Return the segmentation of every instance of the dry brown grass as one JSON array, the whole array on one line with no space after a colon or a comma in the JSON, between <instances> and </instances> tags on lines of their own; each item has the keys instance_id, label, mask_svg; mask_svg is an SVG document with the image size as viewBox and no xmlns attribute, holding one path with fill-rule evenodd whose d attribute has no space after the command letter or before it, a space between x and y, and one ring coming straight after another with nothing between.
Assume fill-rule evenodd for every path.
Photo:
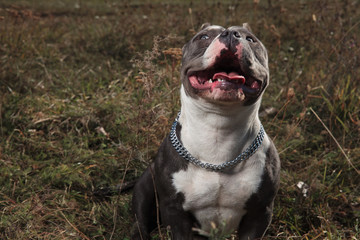
<instances>
[{"instance_id":1,"label":"dry brown grass","mask_svg":"<svg viewBox=\"0 0 360 240\"><path fill-rule=\"evenodd\" d=\"M169 130L171 122L179 109L179 73L180 49L202 23L207 22L227 26L249 22L255 33L269 49L271 81L263 100L263 110L273 108L273 113L263 115L262 120L268 134L274 139L282 160L281 187L276 201L273 222L265 239L359 239L360 177L356 169L360 169L360 119L359 66L360 6L358 1L270 1L180 2L142 1L136 4L116 1L44 1L30 2L3 0L0 6L0 239L129 239L133 221L130 211L131 192L100 199L92 195L92 190L105 186L111 186L136 179L154 156L160 143ZM302 188L297 187L299 182L305 182Z\"/></svg>"}]
</instances>

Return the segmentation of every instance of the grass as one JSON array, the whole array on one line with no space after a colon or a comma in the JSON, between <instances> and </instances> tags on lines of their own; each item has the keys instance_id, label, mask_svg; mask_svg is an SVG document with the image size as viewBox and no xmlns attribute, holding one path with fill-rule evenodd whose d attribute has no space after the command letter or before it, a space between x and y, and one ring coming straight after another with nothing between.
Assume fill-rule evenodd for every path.
<instances>
[{"instance_id":1,"label":"grass","mask_svg":"<svg viewBox=\"0 0 360 240\"><path fill-rule=\"evenodd\" d=\"M169 131L170 125L179 108L179 68L182 46L204 22L227 26L249 22L253 30L268 48L270 60L271 82L264 97L261 111L274 107L275 113L263 115L262 121L268 133L274 140L282 159L281 187L275 203L274 219L265 239L360 239L360 175L360 70L359 66L360 6L359 1L290 1L227 1L223 2L207 1L182 2L140 1L128 3L121 1L17 1L3 0L0 6L0 239L129 239L133 221L130 211L131 192L101 199L93 196L92 191L100 187L117 185L137 178L153 158L160 143ZM305 183L300 190L298 182Z\"/></svg>"}]
</instances>

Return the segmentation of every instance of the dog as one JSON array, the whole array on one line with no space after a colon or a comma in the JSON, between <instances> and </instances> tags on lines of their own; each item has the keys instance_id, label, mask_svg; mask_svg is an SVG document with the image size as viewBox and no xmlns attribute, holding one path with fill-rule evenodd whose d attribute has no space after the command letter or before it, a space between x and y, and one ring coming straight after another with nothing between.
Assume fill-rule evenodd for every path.
<instances>
[{"instance_id":1,"label":"dog","mask_svg":"<svg viewBox=\"0 0 360 240\"><path fill-rule=\"evenodd\" d=\"M206 236L215 232L223 234L236 234L239 239L257 239L262 237L271 222L274 200L279 184L280 160L275 146L266 133L258 117L262 96L269 83L268 54L266 48L252 32L248 24L226 28L214 25L204 24L201 29L182 49L181 84L181 110L174 123L169 134L160 146L155 160L140 177L134 188L132 204L136 222L132 239L149 239L151 231L160 225L169 228L173 239L193 239L201 235Z\"/></svg>"}]
</instances>

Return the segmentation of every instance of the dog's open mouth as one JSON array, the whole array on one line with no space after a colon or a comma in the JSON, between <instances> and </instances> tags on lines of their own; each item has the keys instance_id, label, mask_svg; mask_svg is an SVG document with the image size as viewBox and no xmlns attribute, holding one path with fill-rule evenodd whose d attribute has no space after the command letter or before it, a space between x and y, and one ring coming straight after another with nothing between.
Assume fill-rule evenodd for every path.
<instances>
[{"instance_id":1,"label":"dog's open mouth","mask_svg":"<svg viewBox=\"0 0 360 240\"><path fill-rule=\"evenodd\" d=\"M216 87L222 90L232 90L241 89L246 92L254 94L260 89L260 85L258 81L249 79L247 80L242 74L235 72L217 72L213 73L205 71L201 71L194 74L189 77L189 80L193 88L200 90L209 90L213 91Z\"/></svg>"},{"instance_id":2,"label":"dog's open mouth","mask_svg":"<svg viewBox=\"0 0 360 240\"><path fill-rule=\"evenodd\" d=\"M217 59L216 63L211 67L207 69L199 71L191 72L187 75L190 83L193 88L199 91L203 91L207 90L211 92L218 89L225 91L240 91L246 94L255 95L260 92L261 85L261 81L256 80L246 74L242 71L238 60L235 55L229 55Z\"/></svg>"}]
</instances>

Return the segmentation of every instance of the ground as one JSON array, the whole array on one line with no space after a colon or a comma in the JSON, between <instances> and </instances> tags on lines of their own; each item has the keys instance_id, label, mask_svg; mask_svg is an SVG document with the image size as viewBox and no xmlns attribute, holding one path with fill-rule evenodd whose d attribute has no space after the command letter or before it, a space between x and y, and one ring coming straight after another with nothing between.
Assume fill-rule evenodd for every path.
<instances>
[{"instance_id":1,"label":"ground","mask_svg":"<svg viewBox=\"0 0 360 240\"><path fill-rule=\"evenodd\" d=\"M134 1L96 0L82 1L58 0L50 1L40 0L34 1L2 0L0 7L0 239L129 239L134 220L130 212L131 191L106 197L100 197L93 194L98 188L118 185L136 179L151 161L160 143L169 131L171 124L179 109L179 67L182 47L205 21L224 26L239 25L246 21L269 50L270 84L264 96L261 110L261 120L267 132L273 139L279 151L282 163L280 190L275 202L273 221L265 239L360 239L360 78L360 2L355 0L309 1L302 0L262 1ZM153 238L160 238L156 232Z\"/></svg>"}]
</instances>

